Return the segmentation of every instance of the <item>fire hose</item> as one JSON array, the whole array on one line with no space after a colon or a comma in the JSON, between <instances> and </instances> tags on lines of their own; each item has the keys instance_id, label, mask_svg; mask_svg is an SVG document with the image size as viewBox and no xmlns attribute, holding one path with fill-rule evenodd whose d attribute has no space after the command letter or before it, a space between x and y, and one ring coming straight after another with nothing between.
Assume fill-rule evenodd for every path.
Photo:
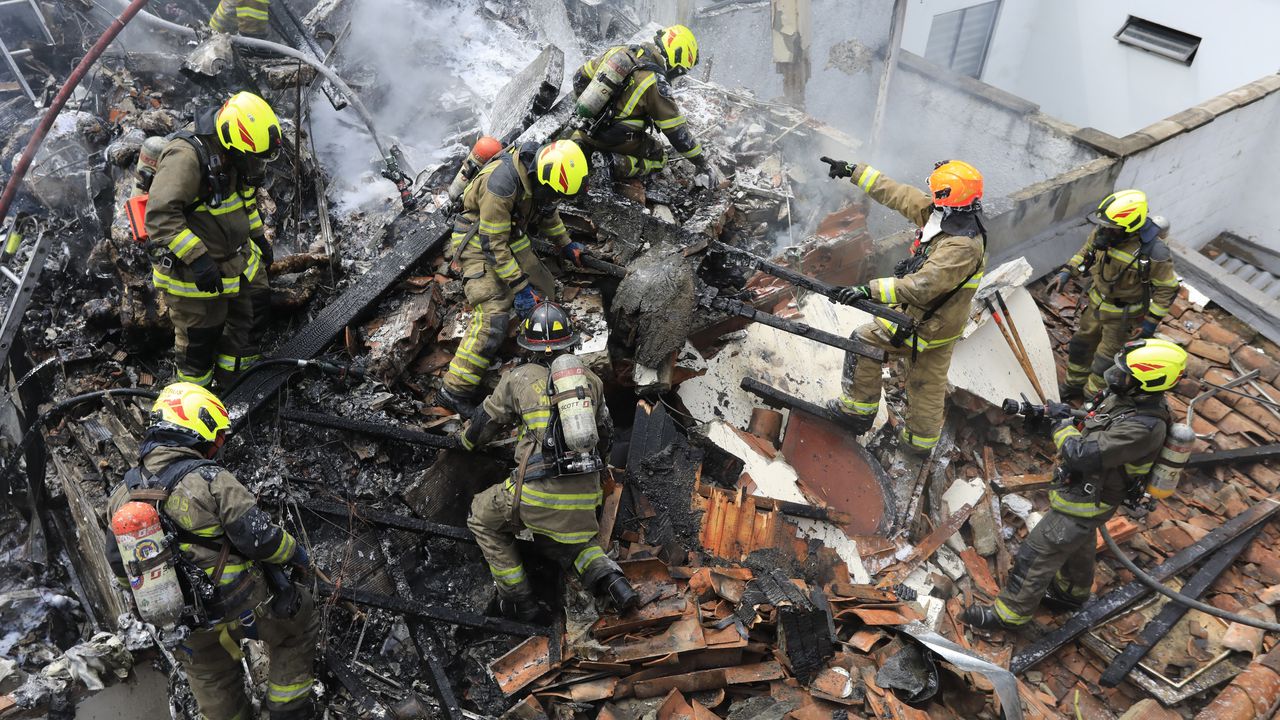
<instances>
[{"instance_id":1,"label":"fire hose","mask_svg":"<svg viewBox=\"0 0 1280 720\"><path fill-rule=\"evenodd\" d=\"M1121 549L1103 524L1099 529L1106 544L1115 558L1143 584L1174 602L1179 604L1222 619L1271 632L1280 632L1280 623L1263 621L1252 617L1224 610L1185 595L1164 585L1139 568Z\"/></svg>"}]
</instances>

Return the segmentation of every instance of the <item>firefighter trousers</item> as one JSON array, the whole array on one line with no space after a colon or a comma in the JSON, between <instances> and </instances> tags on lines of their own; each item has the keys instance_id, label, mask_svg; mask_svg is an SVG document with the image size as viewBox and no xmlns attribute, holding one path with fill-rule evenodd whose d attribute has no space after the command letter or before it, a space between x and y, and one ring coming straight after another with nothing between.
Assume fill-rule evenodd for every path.
<instances>
[{"instance_id":1,"label":"firefighter trousers","mask_svg":"<svg viewBox=\"0 0 1280 720\"><path fill-rule=\"evenodd\" d=\"M213 382L216 373L219 384L228 385L241 370L246 369L261 358L261 344L270 316L270 288L267 274L264 269L258 272L245 290L227 297L196 298L168 295L166 301L169 317L175 330L175 363L179 380L207 387Z\"/></svg>"},{"instance_id":2,"label":"firefighter trousers","mask_svg":"<svg viewBox=\"0 0 1280 720\"><path fill-rule=\"evenodd\" d=\"M302 598L301 606L292 618L277 617L270 607L270 594L260 578L250 597L227 615L227 620L211 628L195 630L174 653L186 673L203 718L207 720L253 720L252 707L246 695L241 660L240 641L245 638L258 639L266 644L269 657L269 676L265 708L275 714L299 709L312 702L313 662L320 623L310 593L304 588L297 588Z\"/></svg>"},{"instance_id":3,"label":"firefighter trousers","mask_svg":"<svg viewBox=\"0 0 1280 720\"><path fill-rule=\"evenodd\" d=\"M606 555L598 536L599 529L596 511L602 499L599 473L579 475L526 482L521 489L521 506L518 520L512 516L514 488L511 478L478 494L473 501L467 523L476 538L501 597L525 598L533 592L515 541L520 529L529 529L537 551L551 558L567 571L572 569L587 589L594 591L597 583L612 571L621 572L620 566Z\"/></svg>"},{"instance_id":4,"label":"firefighter trousers","mask_svg":"<svg viewBox=\"0 0 1280 720\"><path fill-rule=\"evenodd\" d=\"M1078 326L1068 345L1068 360L1065 384L1070 387L1082 388L1087 398L1106 387L1102 376L1113 364L1115 355L1131 337L1142 318L1142 312L1108 312L1102 309L1096 299L1091 299L1086 308L1081 312Z\"/></svg>"},{"instance_id":5,"label":"firefighter trousers","mask_svg":"<svg viewBox=\"0 0 1280 720\"><path fill-rule=\"evenodd\" d=\"M269 17L269 0L221 0L209 21L209 25L215 32L256 36L262 37L266 34Z\"/></svg>"},{"instance_id":6,"label":"firefighter trousers","mask_svg":"<svg viewBox=\"0 0 1280 720\"><path fill-rule=\"evenodd\" d=\"M457 397L475 397L481 387L484 376L495 360L510 326L515 294L505 280L498 276L493 267L482 263L474 263L463 268L465 298L472 311L466 330L443 381L445 388ZM524 247L513 252L519 266L528 276L536 292L547 298L554 297L555 279L530 247Z\"/></svg>"},{"instance_id":7,"label":"firefighter trousers","mask_svg":"<svg viewBox=\"0 0 1280 720\"><path fill-rule=\"evenodd\" d=\"M1052 582L1060 593L1082 601L1088 598L1092 588L1096 555L1095 542L1097 528L1105 523L1111 512L1089 517L1076 517L1051 508L1029 534L1020 547L1006 583L995 602L995 613L1008 625L1016 626L1028 623Z\"/></svg>"},{"instance_id":8,"label":"firefighter trousers","mask_svg":"<svg viewBox=\"0 0 1280 720\"><path fill-rule=\"evenodd\" d=\"M914 352L908 344L895 347L884 330L877 323L868 323L856 329L851 335L853 339L884 350L890 358L903 358L907 365L906 376L907 409L903 440L916 450L931 450L938 442L943 424L949 367L954 348L953 340L930 348L927 341L919 341L925 348ZM842 393L840 401L844 411L852 415L874 416L878 412L882 387L882 364L854 353L846 353L842 379Z\"/></svg>"},{"instance_id":9,"label":"firefighter trousers","mask_svg":"<svg viewBox=\"0 0 1280 720\"><path fill-rule=\"evenodd\" d=\"M665 148L657 138L642 129L631 128L620 124L605 130L598 136L593 138L580 131L572 136L591 150L602 152L610 158L612 176L616 181L641 177L659 171L665 167L667 163Z\"/></svg>"}]
</instances>

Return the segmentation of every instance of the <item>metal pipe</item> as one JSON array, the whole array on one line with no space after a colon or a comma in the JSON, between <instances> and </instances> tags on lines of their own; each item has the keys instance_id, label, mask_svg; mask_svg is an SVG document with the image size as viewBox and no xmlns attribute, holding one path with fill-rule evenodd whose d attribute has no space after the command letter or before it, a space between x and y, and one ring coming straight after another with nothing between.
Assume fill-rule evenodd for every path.
<instances>
[{"instance_id":1,"label":"metal pipe","mask_svg":"<svg viewBox=\"0 0 1280 720\"><path fill-rule=\"evenodd\" d=\"M133 0L107 28L68 77L50 104L19 158L0 198L0 219L6 218L9 209L38 149L74 90L88 71L129 22L142 11L148 0Z\"/></svg>"}]
</instances>

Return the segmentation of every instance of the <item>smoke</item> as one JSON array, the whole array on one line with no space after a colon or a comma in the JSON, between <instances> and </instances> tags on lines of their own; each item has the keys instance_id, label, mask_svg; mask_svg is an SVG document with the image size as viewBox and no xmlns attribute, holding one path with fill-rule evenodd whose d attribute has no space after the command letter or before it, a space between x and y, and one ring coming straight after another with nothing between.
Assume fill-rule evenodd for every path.
<instances>
[{"instance_id":1,"label":"smoke","mask_svg":"<svg viewBox=\"0 0 1280 720\"><path fill-rule=\"evenodd\" d=\"M417 173L448 157L453 146L446 139L483 125L481 117L506 81L535 57L540 47L534 42L520 36L506 24L486 17L481 3L461 0L354 0L348 36L340 42L338 71L359 93L372 112L383 141L401 146L411 170ZM353 111L334 111L322 93L316 92L311 103L311 128L317 152L332 181L330 194L339 212L354 210L370 202L383 202L395 196L394 185L378 176L381 166L376 147Z\"/></svg>"}]
</instances>

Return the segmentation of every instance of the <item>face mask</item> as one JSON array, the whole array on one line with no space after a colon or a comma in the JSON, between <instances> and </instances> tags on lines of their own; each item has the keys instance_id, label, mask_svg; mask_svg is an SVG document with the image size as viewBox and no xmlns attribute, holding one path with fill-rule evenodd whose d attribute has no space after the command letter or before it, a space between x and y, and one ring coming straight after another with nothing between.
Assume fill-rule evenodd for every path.
<instances>
[{"instance_id":1,"label":"face mask","mask_svg":"<svg viewBox=\"0 0 1280 720\"><path fill-rule=\"evenodd\" d=\"M1104 372L1103 379L1111 390L1115 393L1126 393L1132 388L1132 376L1124 369L1118 365L1114 365Z\"/></svg>"}]
</instances>

